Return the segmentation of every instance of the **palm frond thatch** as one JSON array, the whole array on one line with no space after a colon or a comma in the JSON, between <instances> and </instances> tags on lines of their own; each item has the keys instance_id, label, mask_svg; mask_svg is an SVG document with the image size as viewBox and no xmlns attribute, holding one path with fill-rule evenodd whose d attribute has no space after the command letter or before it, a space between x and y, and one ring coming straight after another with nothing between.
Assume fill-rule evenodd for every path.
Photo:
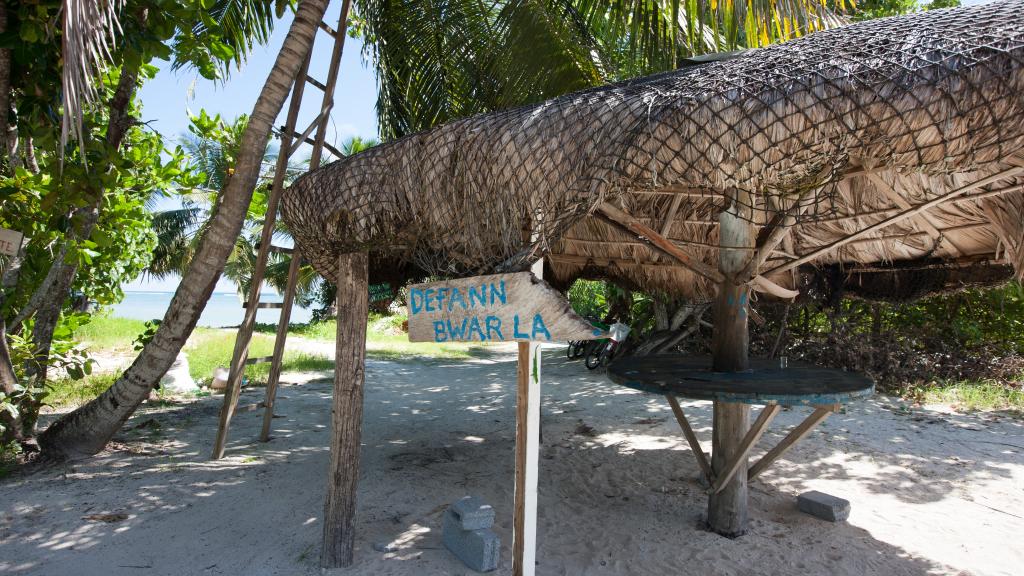
<instances>
[{"instance_id":1,"label":"palm frond thatch","mask_svg":"<svg viewBox=\"0 0 1024 576\"><path fill-rule=\"evenodd\" d=\"M283 197L283 216L305 256L331 280L339 252L368 249L376 278L424 274L460 276L521 269L545 255L555 283L583 275L599 275L643 288L699 298L709 297L712 287L700 277L594 213L603 202L624 209L713 267L718 261L717 219L726 198L743 198L750 221L763 230L781 215L795 213L795 225L761 267L776 283L795 288L806 280L788 270L788 264L853 267L859 275L909 266L938 286L928 267L983 263L1007 271L1024 271L1020 155L1024 150L1024 1L1006 0L986 5L863 22L697 66L584 91L508 111L475 116L391 142L321 168L297 180ZM882 228L863 231L887 218L938 199L982 178L988 180L947 202ZM943 278L969 279L971 274L945 272ZM529 226L533 241L523 241L523 225Z\"/></svg>"}]
</instances>

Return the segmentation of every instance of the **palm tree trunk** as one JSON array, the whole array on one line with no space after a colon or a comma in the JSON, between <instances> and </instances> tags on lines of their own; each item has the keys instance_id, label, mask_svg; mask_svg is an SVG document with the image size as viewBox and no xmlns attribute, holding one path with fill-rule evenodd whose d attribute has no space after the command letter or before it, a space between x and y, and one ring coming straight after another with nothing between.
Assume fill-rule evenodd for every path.
<instances>
[{"instance_id":1,"label":"palm tree trunk","mask_svg":"<svg viewBox=\"0 0 1024 576\"><path fill-rule=\"evenodd\" d=\"M9 396L14 393L17 380L14 372L6 335L6 324L0 315L0 391ZM21 419L5 411L0 411L0 427L2 431L0 435L0 446L5 445L12 441L20 441L22 437L22 428Z\"/></svg>"},{"instance_id":2,"label":"palm tree trunk","mask_svg":"<svg viewBox=\"0 0 1024 576\"><path fill-rule=\"evenodd\" d=\"M301 65L312 45L318 25L326 11L328 0L303 0L299 5L292 25L257 101L243 136L234 173L222 192L219 205L204 235L197 253L177 290L158 330L133 363L110 388L94 400L61 418L40 435L39 442L44 453L53 458L69 458L87 456L99 452L148 395L163 374L167 371L193 329L222 272L239 234L257 181L264 152L271 128L287 97ZM346 33L343 22L338 33Z\"/></svg>"}]
</instances>

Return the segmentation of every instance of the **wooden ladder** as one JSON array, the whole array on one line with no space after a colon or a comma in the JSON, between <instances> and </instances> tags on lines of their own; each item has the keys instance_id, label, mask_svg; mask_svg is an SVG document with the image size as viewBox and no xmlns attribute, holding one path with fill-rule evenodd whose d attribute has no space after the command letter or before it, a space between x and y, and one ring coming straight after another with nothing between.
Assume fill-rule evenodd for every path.
<instances>
[{"instance_id":1,"label":"wooden ladder","mask_svg":"<svg viewBox=\"0 0 1024 576\"><path fill-rule=\"evenodd\" d=\"M244 305L245 314L237 334L212 455L212 460L220 459L224 455L231 418L236 412L245 366L267 362L271 364L264 401L244 409L265 409L259 440L265 442L269 440L276 393L281 371L284 350L302 257L298 249L274 246L272 242L290 157L306 143L312 146L309 162L309 171L319 166L325 148L339 158L343 154L325 142L327 123L334 102L333 98L346 36L346 24L351 0L343 0L337 31L322 20L319 26L333 41L330 64L327 81L323 83L308 75L310 60L315 48L315 40L293 84L285 125L280 134L280 145L255 265L247 300ZM271 252L291 255L285 292L283 302L261 302L261 289L264 282L268 257ZM249 358L248 352L255 326L257 313L261 309L280 309L272 356ZM318 89L323 93L322 103L318 114L301 134L296 128L306 83Z\"/></svg>"}]
</instances>

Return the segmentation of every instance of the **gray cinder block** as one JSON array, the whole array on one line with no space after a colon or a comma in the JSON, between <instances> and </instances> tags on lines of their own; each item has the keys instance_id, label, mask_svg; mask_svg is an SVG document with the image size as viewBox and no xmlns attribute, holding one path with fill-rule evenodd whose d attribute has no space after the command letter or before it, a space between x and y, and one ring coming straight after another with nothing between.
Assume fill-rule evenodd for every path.
<instances>
[{"instance_id":1,"label":"gray cinder block","mask_svg":"<svg viewBox=\"0 0 1024 576\"><path fill-rule=\"evenodd\" d=\"M844 499L840 498L817 491L809 491L798 496L797 500L799 510L803 512L824 520L835 522L844 521L848 518L850 511L850 502Z\"/></svg>"},{"instance_id":2,"label":"gray cinder block","mask_svg":"<svg viewBox=\"0 0 1024 576\"><path fill-rule=\"evenodd\" d=\"M493 508L478 498L471 496L467 496L453 503L450 509L459 521L463 530L474 530L486 528L490 528L493 524L495 516L495 512Z\"/></svg>"},{"instance_id":3,"label":"gray cinder block","mask_svg":"<svg viewBox=\"0 0 1024 576\"><path fill-rule=\"evenodd\" d=\"M442 539L445 547L459 558L467 567L480 572L488 572L497 569L500 548L500 539L493 531L488 528L469 530L462 529L460 521L451 507L445 512L442 528Z\"/></svg>"}]
</instances>

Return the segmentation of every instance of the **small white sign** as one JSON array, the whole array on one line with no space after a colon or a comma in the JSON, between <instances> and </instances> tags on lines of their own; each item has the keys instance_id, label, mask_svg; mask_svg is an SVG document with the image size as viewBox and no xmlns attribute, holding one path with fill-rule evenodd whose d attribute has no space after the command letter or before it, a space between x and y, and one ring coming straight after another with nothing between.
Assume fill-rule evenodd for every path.
<instances>
[{"instance_id":1,"label":"small white sign","mask_svg":"<svg viewBox=\"0 0 1024 576\"><path fill-rule=\"evenodd\" d=\"M11 256L15 256L20 249L23 236L22 233L11 230L0 228L0 254Z\"/></svg>"}]
</instances>

